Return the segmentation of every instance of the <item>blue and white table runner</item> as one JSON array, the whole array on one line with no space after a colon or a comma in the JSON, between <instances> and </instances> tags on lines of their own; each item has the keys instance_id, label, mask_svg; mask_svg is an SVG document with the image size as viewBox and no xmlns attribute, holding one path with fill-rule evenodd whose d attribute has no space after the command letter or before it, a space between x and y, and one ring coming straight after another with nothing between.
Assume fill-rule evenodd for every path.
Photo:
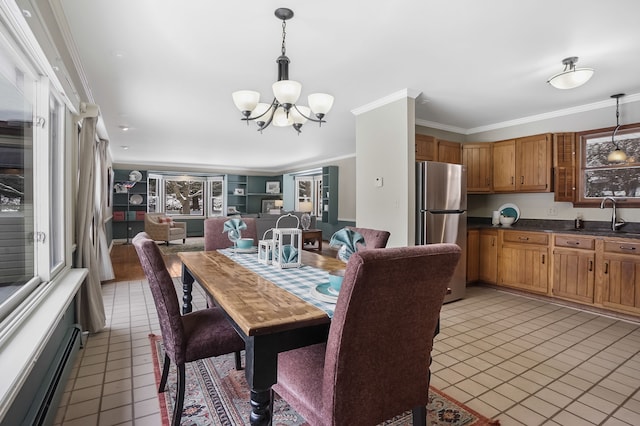
<instances>
[{"instance_id":1,"label":"blue and white table runner","mask_svg":"<svg viewBox=\"0 0 640 426\"><path fill-rule=\"evenodd\" d=\"M330 318L333 316L335 305L321 301L312 296L311 292L320 284L328 283L329 272L306 264L299 268L281 269L275 266L267 265L258 262L256 253L233 253L233 249L220 249L218 251L237 263L266 279L303 300L325 311Z\"/></svg>"}]
</instances>

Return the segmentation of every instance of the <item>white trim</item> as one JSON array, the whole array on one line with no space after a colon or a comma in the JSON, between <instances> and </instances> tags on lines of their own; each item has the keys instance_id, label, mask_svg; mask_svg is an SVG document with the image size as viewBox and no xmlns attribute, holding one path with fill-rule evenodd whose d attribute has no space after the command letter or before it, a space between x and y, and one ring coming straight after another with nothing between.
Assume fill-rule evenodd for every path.
<instances>
[{"instance_id":1,"label":"white trim","mask_svg":"<svg viewBox=\"0 0 640 426\"><path fill-rule=\"evenodd\" d=\"M6 333L0 343L0 365L4 366L0 386L0 423L3 420L49 340L56 327L60 322L68 307L72 302L88 271L87 269L71 269L52 281L43 285L31 301L30 306L20 310L21 315L19 321L14 321L10 333Z\"/></svg>"},{"instance_id":2,"label":"white trim","mask_svg":"<svg viewBox=\"0 0 640 426\"><path fill-rule=\"evenodd\" d=\"M422 92L418 90L414 89L406 88L364 105L351 110L352 114L356 115L356 116L383 106L401 99L409 98L416 99Z\"/></svg>"},{"instance_id":3,"label":"white trim","mask_svg":"<svg viewBox=\"0 0 640 426\"><path fill-rule=\"evenodd\" d=\"M468 130L460 127L448 125L421 119L416 118L415 123L417 125L423 126L436 129L452 132L460 134L467 134Z\"/></svg>"}]
</instances>

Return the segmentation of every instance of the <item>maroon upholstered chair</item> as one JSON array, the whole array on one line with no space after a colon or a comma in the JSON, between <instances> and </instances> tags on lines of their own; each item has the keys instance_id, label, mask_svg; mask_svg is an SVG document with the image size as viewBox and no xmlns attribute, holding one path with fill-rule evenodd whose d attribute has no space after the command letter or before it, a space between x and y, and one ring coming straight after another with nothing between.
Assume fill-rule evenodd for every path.
<instances>
[{"instance_id":1,"label":"maroon upholstered chair","mask_svg":"<svg viewBox=\"0 0 640 426\"><path fill-rule=\"evenodd\" d=\"M228 248L232 246L232 244L228 238L227 233L223 233L223 226L226 221L230 219L229 217L213 217L204 220L204 245L205 251L215 250L224 248ZM241 218L247 226L247 229L241 231L242 238L254 238L254 245L258 244L255 218Z\"/></svg>"},{"instance_id":2,"label":"maroon upholstered chair","mask_svg":"<svg viewBox=\"0 0 640 426\"><path fill-rule=\"evenodd\" d=\"M346 227L350 229L361 234L364 238L365 242L365 246L358 247L358 250L366 249L379 248L385 248L387 244L388 240L390 236L390 232L386 231L367 228L363 228L348 226Z\"/></svg>"},{"instance_id":3,"label":"maroon upholstered chair","mask_svg":"<svg viewBox=\"0 0 640 426\"><path fill-rule=\"evenodd\" d=\"M152 293L158 314L165 351L163 370L158 393L164 393L171 360L175 363L178 369L177 393L172 425L179 425L182 416L185 387L185 363L229 353L236 352L236 368L240 369L239 360L240 351L244 349L244 342L233 328L219 308L210 308L196 311L182 316L177 295L172 279L167 270L158 246L146 233L142 232L134 237L133 242Z\"/></svg>"},{"instance_id":4,"label":"maroon upholstered chair","mask_svg":"<svg viewBox=\"0 0 640 426\"><path fill-rule=\"evenodd\" d=\"M426 424L426 405L428 401L429 367L433 338L446 291L461 253L460 248L454 244L431 244L419 246L363 250L352 255L348 263L326 344L314 345L282 353L278 356L278 382L272 388L281 396L312 425L376 425L412 408L414 424Z\"/></svg>"}]
</instances>

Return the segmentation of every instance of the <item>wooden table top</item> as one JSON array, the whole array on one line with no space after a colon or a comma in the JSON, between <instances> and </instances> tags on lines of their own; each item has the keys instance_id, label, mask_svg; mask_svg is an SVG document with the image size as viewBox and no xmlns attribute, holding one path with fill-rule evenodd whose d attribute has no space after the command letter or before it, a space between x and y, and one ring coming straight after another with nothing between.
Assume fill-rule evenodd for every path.
<instances>
[{"instance_id":1,"label":"wooden table top","mask_svg":"<svg viewBox=\"0 0 640 426\"><path fill-rule=\"evenodd\" d=\"M223 254L216 251L203 251L199 252L181 252L177 255L198 283L214 298L216 302L236 323L242 332L249 336L266 334L324 323L329 323L330 319L324 311L308 303L237 263ZM315 253L302 251L302 264L326 270L344 269L345 265L341 261Z\"/></svg>"}]
</instances>

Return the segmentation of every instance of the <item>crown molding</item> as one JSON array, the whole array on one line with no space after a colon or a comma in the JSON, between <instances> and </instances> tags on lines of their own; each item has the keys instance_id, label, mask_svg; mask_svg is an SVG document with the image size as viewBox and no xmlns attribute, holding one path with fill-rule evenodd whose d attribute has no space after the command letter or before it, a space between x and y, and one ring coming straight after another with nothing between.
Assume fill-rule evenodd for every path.
<instances>
[{"instance_id":1,"label":"crown molding","mask_svg":"<svg viewBox=\"0 0 640 426\"><path fill-rule=\"evenodd\" d=\"M375 109L388 104L396 101L402 99L410 98L415 100L422 92L418 90L414 89L406 88L364 105L351 110L351 113L357 116Z\"/></svg>"}]
</instances>

